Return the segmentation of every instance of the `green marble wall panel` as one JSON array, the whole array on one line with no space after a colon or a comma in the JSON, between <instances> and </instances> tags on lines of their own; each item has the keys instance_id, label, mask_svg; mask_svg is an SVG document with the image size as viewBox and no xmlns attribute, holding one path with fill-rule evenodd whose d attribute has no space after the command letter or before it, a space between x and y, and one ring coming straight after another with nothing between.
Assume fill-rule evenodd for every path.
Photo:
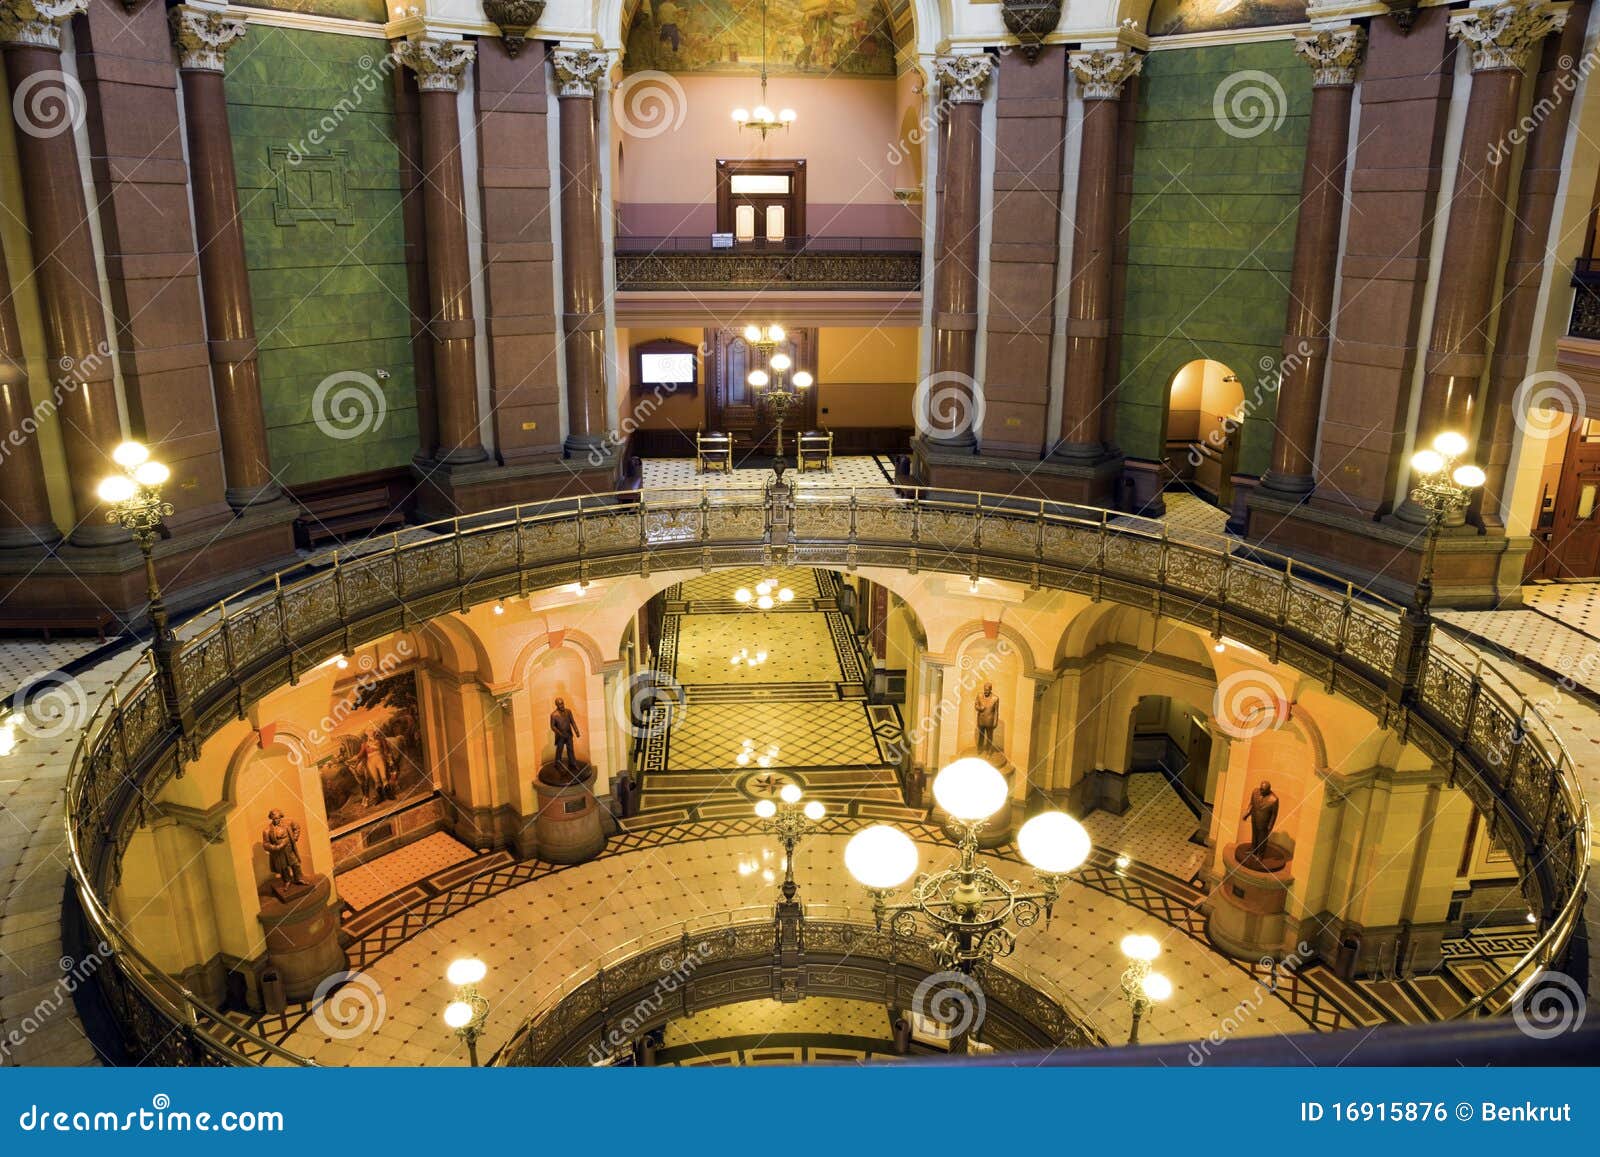
<instances>
[{"instance_id":1,"label":"green marble wall panel","mask_svg":"<svg viewBox=\"0 0 1600 1157\"><path fill-rule=\"evenodd\" d=\"M245 40L228 54L226 80L272 465L290 485L406 464L416 446L415 398L410 346L400 180L389 58L382 40L252 25ZM362 374L376 382L379 368L391 376L378 384L382 405L369 393L371 417L346 408L344 418L318 424L313 404L319 385L334 374ZM324 394L324 412L335 407L336 390ZM351 437L333 437L328 431L359 431Z\"/></svg>"},{"instance_id":2,"label":"green marble wall panel","mask_svg":"<svg viewBox=\"0 0 1600 1157\"><path fill-rule=\"evenodd\" d=\"M1163 452L1166 395L1173 375L1194 358L1209 358L1226 364L1243 380L1247 402L1259 395L1242 432L1239 470L1256 475L1266 470L1276 396L1258 387L1265 366L1279 359L1286 311L1311 91L1311 69L1294 54L1290 41L1156 51L1147 57L1139 84L1122 350L1117 377L1117 441L1129 456L1154 460Z\"/></svg>"}]
</instances>

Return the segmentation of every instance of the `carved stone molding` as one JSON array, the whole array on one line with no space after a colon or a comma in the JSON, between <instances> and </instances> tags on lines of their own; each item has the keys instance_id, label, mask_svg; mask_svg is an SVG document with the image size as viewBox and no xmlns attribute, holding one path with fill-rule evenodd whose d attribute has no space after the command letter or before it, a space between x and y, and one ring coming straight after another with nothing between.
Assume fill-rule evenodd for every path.
<instances>
[{"instance_id":1,"label":"carved stone molding","mask_svg":"<svg viewBox=\"0 0 1600 1157\"><path fill-rule=\"evenodd\" d=\"M475 57L475 46L467 41L422 38L395 42L394 51L397 58L417 74L419 89L424 92L459 92L460 77Z\"/></svg>"},{"instance_id":2,"label":"carved stone molding","mask_svg":"<svg viewBox=\"0 0 1600 1157\"><path fill-rule=\"evenodd\" d=\"M1313 83L1315 87L1353 85L1364 54L1366 39L1365 31L1356 25L1333 30L1323 30L1296 34L1295 51L1313 66Z\"/></svg>"},{"instance_id":3,"label":"carved stone molding","mask_svg":"<svg viewBox=\"0 0 1600 1157\"><path fill-rule=\"evenodd\" d=\"M181 5L170 10L169 19L174 43L180 52L180 70L223 72L226 52L246 34L247 23L243 18L227 15L212 9Z\"/></svg>"},{"instance_id":4,"label":"carved stone molding","mask_svg":"<svg viewBox=\"0 0 1600 1157\"><path fill-rule=\"evenodd\" d=\"M498 27L508 55L514 58L519 54L526 41L526 34L539 20L546 6L546 0L482 0L482 6L488 19Z\"/></svg>"},{"instance_id":5,"label":"carved stone molding","mask_svg":"<svg viewBox=\"0 0 1600 1157\"><path fill-rule=\"evenodd\" d=\"M1002 16L1007 30L1017 37L1022 54L1029 63L1036 61L1045 39L1059 24L1062 12L1062 0L1002 0Z\"/></svg>"},{"instance_id":6,"label":"carved stone molding","mask_svg":"<svg viewBox=\"0 0 1600 1157\"><path fill-rule=\"evenodd\" d=\"M551 55L558 86L558 98L593 98L598 82L610 68L613 58L610 52L587 49L558 49Z\"/></svg>"},{"instance_id":7,"label":"carved stone molding","mask_svg":"<svg viewBox=\"0 0 1600 1157\"><path fill-rule=\"evenodd\" d=\"M1125 81L1141 72L1143 55L1128 50L1098 50L1072 54L1069 60L1071 70L1082 86L1084 100L1115 100L1120 99Z\"/></svg>"},{"instance_id":8,"label":"carved stone molding","mask_svg":"<svg viewBox=\"0 0 1600 1157\"><path fill-rule=\"evenodd\" d=\"M965 54L934 58L935 76L940 85L943 99L955 104L968 103L982 103L986 84L993 71L993 60L985 54Z\"/></svg>"},{"instance_id":9,"label":"carved stone molding","mask_svg":"<svg viewBox=\"0 0 1600 1157\"><path fill-rule=\"evenodd\" d=\"M1567 9L1541 0L1511 0L1491 7L1467 9L1452 16L1449 25L1449 34L1471 47L1473 71L1522 70L1525 66L1529 52L1547 35L1564 27L1567 17Z\"/></svg>"},{"instance_id":10,"label":"carved stone molding","mask_svg":"<svg viewBox=\"0 0 1600 1157\"><path fill-rule=\"evenodd\" d=\"M87 0L0 0L0 44L51 48L60 50L61 42L61 25L87 10Z\"/></svg>"}]
</instances>

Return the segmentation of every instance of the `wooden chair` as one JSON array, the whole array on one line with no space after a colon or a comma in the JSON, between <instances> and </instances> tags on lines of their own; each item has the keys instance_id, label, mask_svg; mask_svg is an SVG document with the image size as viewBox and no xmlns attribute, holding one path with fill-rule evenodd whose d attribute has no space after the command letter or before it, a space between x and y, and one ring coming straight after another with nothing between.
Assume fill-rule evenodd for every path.
<instances>
[{"instance_id":1,"label":"wooden chair","mask_svg":"<svg viewBox=\"0 0 1600 1157\"><path fill-rule=\"evenodd\" d=\"M733 467L733 440L730 435L722 433L696 431L696 473L700 474L708 470L719 470L732 473Z\"/></svg>"},{"instance_id":2,"label":"wooden chair","mask_svg":"<svg viewBox=\"0 0 1600 1157\"><path fill-rule=\"evenodd\" d=\"M811 468L817 468L831 473L832 466L834 434L830 431L815 430L801 433L798 437L797 470L802 473Z\"/></svg>"}]
</instances>

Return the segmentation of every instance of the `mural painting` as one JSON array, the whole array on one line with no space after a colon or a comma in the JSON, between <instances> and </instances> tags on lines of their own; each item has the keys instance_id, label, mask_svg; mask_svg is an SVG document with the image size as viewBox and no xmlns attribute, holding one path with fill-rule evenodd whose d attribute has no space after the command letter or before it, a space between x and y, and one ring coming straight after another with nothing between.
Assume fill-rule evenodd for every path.
<instances>
[{"instance_id":1,"label":"mural painting","mask_svg":"<svg viewBox=\"0 0 1600 1157\"><path fill-rule=\"evenodd\" d=\"M631 73L648 70L754 76L762 66L762 0L642 0L626 35L624 70ZM767 7L766 50L769 73L887 77L895 75L893 28L882 0L770 0Z\"/></svg>"},{"instance_id":2,"label":"mural painting","mask_svg":"<svg viewBox=\"0 0 1600 1157\"><path fill-rule=\"evenodd\" d=\"M318 766L329 828L333 833L394 810L435 790L425 755L415 671L408 671L371 682L358 682L343 704L339 727L331 733L331 752L320 760Z\"/></svg>"},{"instance_id":3,"label":"mural painting","mask_svg":"<svg viewBox=\"0 0 1600 1157\"><path fill-rule=\"evenodd\" d=\"M252 0L252 6L274 11L345 19L382 24L390 18L385 0Z\"/></svg>"},{"instance_id":4,"label":"mural painting","mask_svg":"<svg viewBox=\"0 0 1600 1157\"><path fill-rule=\"evenodd\" d=\"M1303 0L1156 0L1147 22L1147 32L1152 37L1170 35L1240 29L1254 27L1301 23L1307 21L1307 3Z\"/></svg>"}]
</instances>

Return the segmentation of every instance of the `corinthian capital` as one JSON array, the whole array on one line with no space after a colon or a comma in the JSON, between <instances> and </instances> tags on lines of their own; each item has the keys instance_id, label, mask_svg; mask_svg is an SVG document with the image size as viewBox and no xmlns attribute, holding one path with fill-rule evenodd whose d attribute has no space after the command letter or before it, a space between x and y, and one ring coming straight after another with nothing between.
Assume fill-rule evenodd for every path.
<instances>
[{"instance_id":1,"label":"corinthian capital","mask_svg":"<svg viewBox=\"0 0 1600 1157\"><path fill-rule=\"evenodd\" d=\"M1296 33L1295 51L1312 66L1314 74L1313 83L1316 87L1353 85L1365 48L1365 31L1356 25L1343 28Z\"/></svg>"},{"instance_id":2,"label":"corinthian capital","mask_svg":"<svg viewBox=\"0 0 1600 1157\"><path fill-rule=\"evenodd\" d=\"M0 44L8 44L59 49L61 44L61 25L87 9L87 0L0 0Z\"/></svg>"},{"instance_id":3,"label":"corinthian capital","mask_svg":"<svg viewBox=\"0 0 1600 1157\"><path fill-rule=\"evenodd\" d=\"M943 99L951 103L981 103L984 98L984 88L993 71L993 60L985 54L965 54L939 57L934 58L935 76L940 85Z\"/></svg>"},{"instance_id":4,"label":"corinthian capital","mask_svg":"<svg viewBox=\"0 0 1600 1157\"><path fill-rule=\"evenodd\" d=\"M400 62L414 71L417 75L419 89L424 92L459 92L460 77L475 56L475 48L471 43L461 40L425 38L395 42L394 51Z\"/></svg>"},{"instance_id":5,"label":"corinthian capital","mask_svg":"<svg viewBox=\"0 0 1600 1157\"><path fill-rule=\"evenodd\" d=\"M1069 58L1069 66L1082 86L1084 100L1118 100L1121 96L1124 83L1142 70L1143 54L1122 50L1094 50L1089 52L1073 53Z\"/></svg>"},{"instance_id":6,"label":"corinthian capital","mask_svg":"<svg viewBox=\"0 0 1600 1157\"><path fill-rule=\"evenodd\" d=\"M594 96L597 83L610 69L612 62L612 53L581 48L577 49L559 49L553 52L552 59L558 86L558 98L588 98Z\"/></svg>"},{"instance_id":7,"label":"corinthian capital","mask_svg":"<svg viewBox=\"0 0 1600 1157\"><path fill-rule=\"evenodd\" d=\"M173 40L180 53L180 70L223 72L225 55L228 49L246 34L246 20L212 9L180 4L169 12Z\"/></svg>"},{"instance_id":8,"label":"corinthian capital","mask_svg":"<svg viewBox=\"0 0 1600 1157\"><path fill-rule=\"evenodd\" d=\"M1471 47L1473 71L1520 70L1524 68L1529 51L1547 35L1564 27L1567 17L1567 7L1540 0L1509 0L1505 3L1467 9L1452 16L1449 23L1449 33Z\"/></svg>"}]
</instances>

